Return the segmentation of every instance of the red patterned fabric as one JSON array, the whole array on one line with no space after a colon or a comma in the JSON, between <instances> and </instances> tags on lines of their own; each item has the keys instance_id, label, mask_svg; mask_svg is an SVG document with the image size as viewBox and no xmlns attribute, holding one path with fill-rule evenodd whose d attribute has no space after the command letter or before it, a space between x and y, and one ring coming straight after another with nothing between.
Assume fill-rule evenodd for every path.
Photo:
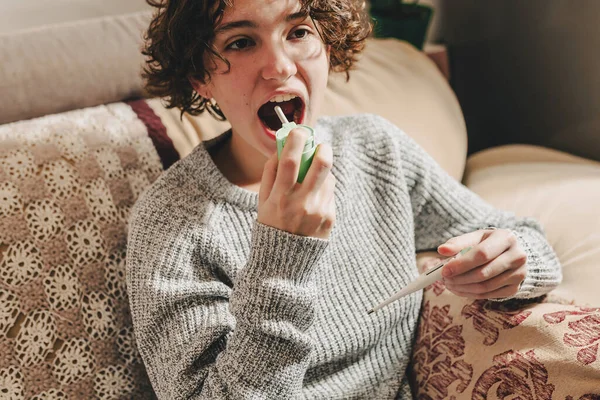
<instances>
[{"instance_id":1,"label":"red patterned fabric","mask_svg":"<svg viewBox=\"0 0 600 400\"><path fill-rule=\"evenodd\" d=\"M460 298L445 289L443 282L438 282L425 289L418 334L409 370L409 376L415 398L422 400L465 399L600 400L600 359L597 354L600 343L600 308L583 307L565 303L551 295L538 300L495 302Z\"/></svg>"},{"instance_id":2,"label":"red patterned fabric","mask_svg":"<svg viewBox=\"0 0 600 400\"><path fill-rule=\"evenodd\" d=\"M491 395L495 395L499 398L514 397L534 399L552 399L552 395L555 389L554 385L548 383L548 372L542 363L536 358L534 349L524 353L510 350L506 352L493 357L493 365L489 368L478 378L472 393L472 399L486 399Z\"/></svg>"},{"instance_id":3,"label":"red patterned fabric","mask_svg":"<svg viewBox=\"0 0 600 400\"><path fill-rule=\"evenodd\" d=\"M577 352L577 360L586 365L594 363L598 360L598 349L600 342L600 308L591 308L581 307L577 310L571 311L560 311L544 315L544 320L550 324L560 324L569 318L572 321L567 324L570 333L565 333L563 337L563 342L568 346L582 349Z\"/></svg>"}]
</instances>

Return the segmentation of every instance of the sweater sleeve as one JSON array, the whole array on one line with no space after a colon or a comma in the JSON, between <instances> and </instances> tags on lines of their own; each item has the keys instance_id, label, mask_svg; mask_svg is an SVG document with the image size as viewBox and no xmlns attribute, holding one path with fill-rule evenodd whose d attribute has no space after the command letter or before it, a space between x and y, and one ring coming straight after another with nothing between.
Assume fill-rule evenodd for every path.
<instances>
[{"instance_id":1,"label":"sweater sleeve","mask_svg":"<svg viewBox=\"0 0 600 400\"><path fill-rule=\"evenodd\" d=\"M519 218L512 213L496 209L449 175L411 138L392 124L386 121L387 129L393 132L395 152L400 157L401 169L408 187L414 218L416 251L434 250L450 238L488 227L502 228L512 230L527 255L527 276L519 292L513 298L529 298L541 296L556 287L562 281L562 272L558 258L547 241L541 225L532 218Z\"/></svg>"},{"instance_id":2,"label":"sweater sleeve","mask_svg":"<svg viewBox=\"0 0 600 400\"><path fill-rule=\"evenodd\" d=\"M157 208L141 207L131 217L127 261L127 278L131 309L138 347L154 389L159 399L294 398L298 396L310 359L312 344L306 332L313 322L316 291L313 273L327 244L326 240L297 236L257 223L253 229L250 256L232 284L224 277L223 268L205 255L218 253L218 243L207 229L200 228L187 218L177 218Z\"/></svg>"}]
</instances>

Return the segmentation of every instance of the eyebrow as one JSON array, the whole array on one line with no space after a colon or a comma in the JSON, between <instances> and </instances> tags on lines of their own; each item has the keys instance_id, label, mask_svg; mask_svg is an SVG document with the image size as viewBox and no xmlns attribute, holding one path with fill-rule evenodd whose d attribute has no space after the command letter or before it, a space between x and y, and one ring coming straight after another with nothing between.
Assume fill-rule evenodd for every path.
<instances>
[{"instance_id":1,"label":"eyebrow","mask_svg":"<svg viewBox=\"0 0 600 400\"><path fill-rule=\"evenodd\" d=\"M237 21L234 21L223 24L216 28L214 33L215 35L238 28L251 28L255 29L259 27L255 22L248 20L241 20ZM307 18L308 14L307 12L299 11L300 12L293 13L285 17L286 22L290 22L295 20Z\"/></svg>"}]
</instances>

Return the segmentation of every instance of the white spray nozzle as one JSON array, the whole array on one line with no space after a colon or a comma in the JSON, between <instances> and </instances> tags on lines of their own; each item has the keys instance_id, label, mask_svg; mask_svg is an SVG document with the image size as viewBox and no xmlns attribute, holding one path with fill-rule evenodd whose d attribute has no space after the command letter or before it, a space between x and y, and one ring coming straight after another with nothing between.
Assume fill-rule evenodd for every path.
<instances>
[{"instance_id":1,"label":"white spray nozzle","mask_svg":"<svg viewBox=\"0 0 600 400\"><path fill-rule=\"evenodd\" d=\"M282 123L282 124L286 124L289 123L285 115L280 107L281 106L275 106L275 108L274 108L277 115Z\"/></svg>"}]
</instances>

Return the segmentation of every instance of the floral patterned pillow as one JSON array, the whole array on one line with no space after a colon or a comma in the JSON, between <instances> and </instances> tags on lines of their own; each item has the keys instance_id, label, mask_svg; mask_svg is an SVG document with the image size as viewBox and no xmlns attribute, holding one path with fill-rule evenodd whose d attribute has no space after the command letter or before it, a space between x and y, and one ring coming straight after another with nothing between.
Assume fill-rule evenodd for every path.
<instances>
[{"instance_id":1,"label":"floral patterned pillow","mask_svg":"<svg viewBox=\"0 0 600 400\"><path fill-rule=\"evenodd\" d=\"M600 400L600 308L587 307L565 304L550 294L541 300L494 302L461 298L447 291L441 281L425 289L417 338L409 370L413 390L417 399L529 399ZM420 265L426 266L433 261L431 254L420 257Z\"/></svg>"},{"instance_id":2,"label":"floral patterned pillow","mask_svg":"<svg viewBox=\"0 0 600 400\"><path fill-rule=\"evenodd\" d=\"M139 101L130 104L120 103L79 110L0 126L0 398L27 399L155 398L135 346L125 284L125 254L127 218L131 207L138 196L164 169L151 138L160 133L160 121L153 117L146 104ZM167 166L173 161L172 149L163 146L162 161Z\"/></svg>"}]
</instances>

